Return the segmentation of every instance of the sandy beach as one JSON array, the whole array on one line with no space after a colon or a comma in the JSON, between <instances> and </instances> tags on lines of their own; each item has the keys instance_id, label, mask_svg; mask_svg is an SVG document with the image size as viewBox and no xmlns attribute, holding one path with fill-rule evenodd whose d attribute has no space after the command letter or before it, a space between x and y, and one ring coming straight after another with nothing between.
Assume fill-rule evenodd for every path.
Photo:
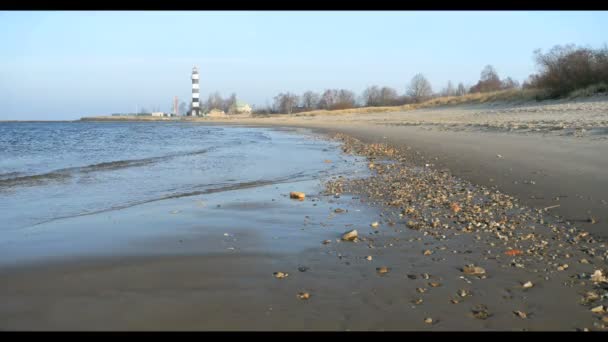
<instances>
[{"instance_id":1,"label":"sandy beach","mask_svg":"<svg viewBox=\"0 0 608 342\"><path fill-rule=\"evenodd\" d=\"M208 203L211 209L220 203L245 225L217 221L216 229L196 229L196 222L187 215L173 215L161 223L187 227L196 233L136 242L142 251L136 256L118 253L112 257L75 258L1 269L0 300L0 330L355 330L563 330L605 330L608 325L608 252L605 240L608 234L608 140L605 135L608 118L608 101L598 98L586 101L539 105L496 106L486 105L424 109L408 112L329 116L295 116L207 121L211 124L308 128L341 144L343 156L357 156L366 173L308 179L305 186L291 183L267 186L263 192L252 189L238 205L228 192ZM181 210L190 213L186 202L158 201L147 208L137 207L117 216L141 217L162 211ZM305 201L288 199L289 191L307 191ZM342 234L355 228L359 234L356 241L341 240ZM334 159L327 163L353 163L353 159ZM263 234L267 224L275 224L271 234Z\"/></svg>"}]
</instances>

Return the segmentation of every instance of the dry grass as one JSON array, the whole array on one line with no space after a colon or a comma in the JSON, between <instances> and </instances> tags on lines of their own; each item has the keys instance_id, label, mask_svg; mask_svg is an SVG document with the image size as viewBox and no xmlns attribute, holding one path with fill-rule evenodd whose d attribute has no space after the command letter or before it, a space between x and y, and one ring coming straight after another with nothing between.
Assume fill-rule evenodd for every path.
<instances>
[{"instance_id":1,"label":"dry grass","mask_svg":"<svg viewBox=\"0 0 608 342\"><path fill-rule=\"evenodd\" d=\"M293 114L293 116L341 115L352 114L366 114L405 111L423 108L467 104L476 104L494 102L523 102L535 100L541 92L534 89L511 89L493 92L468 94L462 96L451 96L434 98L418 104L410 104L399 106L375 107L366 107L337 110L318 110Z\"/></svg>"}]
</instances>

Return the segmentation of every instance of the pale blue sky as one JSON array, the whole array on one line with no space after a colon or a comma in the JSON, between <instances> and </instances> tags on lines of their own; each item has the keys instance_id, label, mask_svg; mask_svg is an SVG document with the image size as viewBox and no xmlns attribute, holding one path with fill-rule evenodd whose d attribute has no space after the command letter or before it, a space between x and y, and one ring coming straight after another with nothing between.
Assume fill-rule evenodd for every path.
<instances>
[{"instance_id":1,"label":"pale blue sky","mask_svg":"<svg viewBox=\"0 0 608 342\"><path fill-rule=\"evenodd\" d=\"M478 80L481 69L487 64L493 64L501 77L510 76L521 82L534 72L533 49L540 48L546 50L555 45L572 43L595 47L608 43L608 12L545 12L531 11L509 12L378 12L345 11L197 12L178 11L118 12L14 12L0 12L0 120L47 120L76 119L82 116L134 111L136 106L169 111L173 96L186 100L190 94L190 74L193 64L201 69L201 96L204 100L210 92L217 90L226 96L235 91L241 100L262 107L281 91L303 92L307 90L321 91L326 88L347 88L359 93L369 85L388 85L403 93L408 82L419 71L431 81L434 91L444 87L448 80L472 85Z\"/></svg>"}]
</instances>

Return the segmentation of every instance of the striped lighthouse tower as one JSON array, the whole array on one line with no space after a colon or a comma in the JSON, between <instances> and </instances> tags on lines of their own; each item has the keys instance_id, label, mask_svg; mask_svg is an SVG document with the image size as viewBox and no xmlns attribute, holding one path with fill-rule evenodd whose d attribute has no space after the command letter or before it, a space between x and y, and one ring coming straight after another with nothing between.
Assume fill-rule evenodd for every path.
<instances>
[{"instance_id":1,"label":"striped lighthouse tower","mask_svg":"<svg viewBox=\"0 0 608 342\"><path fill-rule=\"evenodd\" d=\"M192 72L192 95L191 112L190 116L199 116L200 114L200 104L199 97L200 93L199 84L199 75L198 70L196 66L194 66Z\"/></svg>"}]
</instances>

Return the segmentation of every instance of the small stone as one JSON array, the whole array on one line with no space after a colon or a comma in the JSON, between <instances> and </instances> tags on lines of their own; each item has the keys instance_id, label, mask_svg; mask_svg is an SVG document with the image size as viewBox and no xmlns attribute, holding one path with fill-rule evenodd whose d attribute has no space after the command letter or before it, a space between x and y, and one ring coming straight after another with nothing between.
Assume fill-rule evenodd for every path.
<instances>
[{"instance_id":1,"label":"small stone","mask_svg":"<svg viewBox=\"0 0 608 342\"><path fill-rule=\"evenodd\" d=\"M310 294L307 292L301 292L297 294L297 297L301 300L308 300L310 298Z\"/></svg>"},{"instance_id":2,"label":"small stone","mask_svg":"<svg viewBox=\"0 0 608 342\"><path fill-rule=\"evenodd\" d=\"M376 268L377 273L380 274L385 274L389 272L389 268L384 266Z\"/></svg>"},{"instance_id":3,"label":"small stone","mask_svg":"<svg viewBox=\"0 0 608 342\"><path fill-rule=\"evenodd\" d=\"M450 207L452 211L452 212L457 213L461 211L461 208L459 204L457 203L452 203L450 206Z\"/></svg>"},{"instance_id":4,"label":"small stone","mask_svg":"<svg viewBox=\"0 0 608 342\"><path fill-rule=\"evenodd\" d=\"M425 288L417 288L416 291L420 293L424 293L428 290Z\"/></svg>"},{"instance_id":5,"label":"small stone","mask_svg":"<svg viewBox=\"0 0 608 342\"><path fill-rule=\"evenodd\" d=\"M423 299L422 298L418 298L411 301L415 304L418 305L423 303Z\"/></svg>"},{"instance_id":6,"label":"small stone","mask_svg":"<svg viewBox=\"0 0 608 342\"><path fill-rule=\"evenodd\" d=\"M487 272L481 267L480 267L472 265L467 265L461 270L466 274L471 275L475 275L480 276L478 275L483 275Z\"/></svg>"},{"instance_id":7,"label":"small stone","mask_svg":"<svg viewBox=\"0 0 608 342\"><path fill-rule=\"evenodd\" d=\"M298 266L298 271L303 272L307 272L305 271L309 270L309 268L305 266L300 266L299 268Z\"/></svg>"},{"instance_id":8,"label":"small stone","mask_svg":"<svg viewBox=\"0 0 608 342\"><path fill-rule=\"evenodd\" d=\"M356 241L358 237L358 233L357 230L351 230L346 232L342 235L341 239L345 241Z\"/></svg>"},{"instance_id":9,"label":"small stone","mask_svg":"<svg viewBox=\"0 0 608 342\"><path fill-rule=\"evenodd\" d=\"M583 258L583 260L582 258L579 262L582 264L589 264L589 261L588 260Z\"/></svg>"},{"instance_id":10,"label":"small stone","mask_svg":"<svg viewBox=\"0 0 608 342\"><path fill-rule=\"evenodd\" d=\"M532 288L534 286L532 282L530 281L525 282L522 286L525 289Z\"/></svg>"},{"instance_id":11,"label":"small stone","mask_svg":"<svg viewBox=\"0 0 608 342\"><path fill-rule=\"evenodd\" d=\"M605 311L605 309L603 305L598 305L600 306L597 306L591 309L591 312L596 313L604 313Z\"/></svg>"},{"instance_id":12,"label":"small stone","mask_svg":"<svg viewBox=\"0 0 608 342\"><path fill-rule=\"evenodd\" d=\"M592 281L597 283L604 282L608 282L608 280L603 274L601 270L595 270L591 278Z\"/></svg>"},{"instance_id":13,"label":"small stone","mask_svg":"<svg viewBox=\"0 0 608 342\"><path fill-rule=\"evenodd\" d=\"M597 300L601 298L600 297L595 291L589 291L585 293L584 298L585 302L592 302Z\"/></svg>"},{"instance_id":14,"label":"small stone","mask_svg":"<svg viewBox=\"0 0 608 342\"><path fill-rule=\"evenodd\" d=\"M413 274L408 274L407 276L408 278L413 280L418 278L417 277L417 276Z\"/></svg>"},{"instance_id":15,"label":"small stone","mask_svg":"<svg viewBox=\"0 0 608 342\"><path fill-rule=\"evenodd\" d=\"M608 314L607 316L603 316L602 319L603 322L608 324Z\"/></svg>"},{"instance_id":16,"label":"small stone","mask_svg":"<svg viewBox=\"0 0 608 342\"><path fill-rule=\"evenodd\" d=\"M379 226L379 222L372 222L370 226L374 228L377 228Z\"/></svg>"},{"instance_id":17,"label":"small stone","mask_svg":"<svg viewBox=\"0 0 608 342\"><path fill-rule=\"evenodd\" d=\"M424 322L427 324L431 324L433 323L433 319L431 318L425 318Z\"/></svg>"},{"instance_id":18,"label":"small stone","mask_svg":"<svg viewBox=\"0 0 608 342\"><path fill-rule=\"evenodd\" d=\"M427 280L431 277L430 276L428 273L425 273L421 274L421 277L426 280Z\"/></svg>"},{"instance_id":19,"label":"small stone","mask_svg":"<svg viewBox=\"0 0 608 342\"><path fill-rule=\"evenodd\" d=\"M437 287L441 286L441 283L435 282L431 282L428 284L432 287Z\"/></svg>"},{"instance_id":20,"label":"small stone","mask_svg":"<svg viewBox=\"0 0 608 342\"><path fill-rule=\"evenodd\" d=\"M452 299L451 302L453 304L457 304L460 302L458 300L454 299Z\"/></svg>"},{"instance_id":21,"label":"small stone","mask_svg":"<svg viewBox=\"0 0 608 342\"><path fill-rule=\"evenodd\" d=\"M501 158L503 158L503 156L499 154L497 154L496 157L500 159Z\"/></svg>"},{"instance_id":22,"label":"small stone","mask_svg":"<svg viewBox=\"0 0 608 342\"><path fill-rule=\"evenodd\" d=\"M288 277L288 273L280 272L274 272L273 274L275 277L276 278L280 279Z\"/></svg>"},{"instance_id":23,"label":"small stone","mask_svg":"<svg viewBox=\"0 0 608 342\"><path fill-rule=\"evenodd\" d=\"M464 289L460 289L458 292L458 294L460 297L464 297L469 296L469 292L468 291Z\"/></svg>"},{"instance_id":24,"label":"small stone","mask_svg":"<svg viewBox=\"0 0 608 342\"><path fill-rule=\"evenodd\" d=\"M305 198L305 193L301 192L290 192L290 198L293 199L304 200Z\"/></svg>"},{"instance_id":25,"label":"small stone","mask_svg":"<svg viewBox=\"0 0 608 342\"><path fill-rule=\"evenodd\" d=\"M597 223L597 219L593 217L590 217L588 220L588 222L592 224L596 224Z\"/></svg>"},{"instance_id":26,"label":"small stone","mask_svg":"<svg viewBox=\"0 0 608 342\"><path fill-rule=\"evenodd\" d=\"M373 260L372 259L372 256L370 255L371 256L366 256L365 259L369 261Z\"/></svg>"},{"instance_id":27,"label":"small stone","mask_svg":"<svg viewBox=\"0 0 608 342\"><path fill-rule=\"evenodd\" d=\"M433 254L433 251L427 249L427 251L426 249L423 253L423 255L427 256Z\"/></svg>"},{"instance_id":28,"label":"small stone","mask_svg":"<svg viewBox=\"0 0 608 342\"><path fill-rule=\"evenodd\" d=\"M331 240L324 240L322 243L325 245L331 243Z\"/></svg>"},{"instance_id":29,"label":"small stone","mask_svg":"<svg viewBox=\"0 0 608 342\"><path fill-rule=\"evenodd\" d=\"M484 320L491 316L491 314L487 311L487 307L484 305L477 305L472 311L474 317L478 319Z\"/></svg>"},{"instance_id":30,"label":"small stone","mask_svg":"<svg viewBox=\"0 0 608 342\"><path fill-rule=\"evenodd\" d=\"M341 213L345 212L345 210L340 208L338 208L333 211L336 213Z\"/></svg>"},{"instance_id":31,"label":"small stone","mask_svg":"<svg viewBox=\"0 0 608 342\"><path fill-rule=\"evenodd\" d=\"M527 314L525 312L519 311L514 311L514 314L523 319L526 319L527 318Z\"/></svg>"}]
</instances>

